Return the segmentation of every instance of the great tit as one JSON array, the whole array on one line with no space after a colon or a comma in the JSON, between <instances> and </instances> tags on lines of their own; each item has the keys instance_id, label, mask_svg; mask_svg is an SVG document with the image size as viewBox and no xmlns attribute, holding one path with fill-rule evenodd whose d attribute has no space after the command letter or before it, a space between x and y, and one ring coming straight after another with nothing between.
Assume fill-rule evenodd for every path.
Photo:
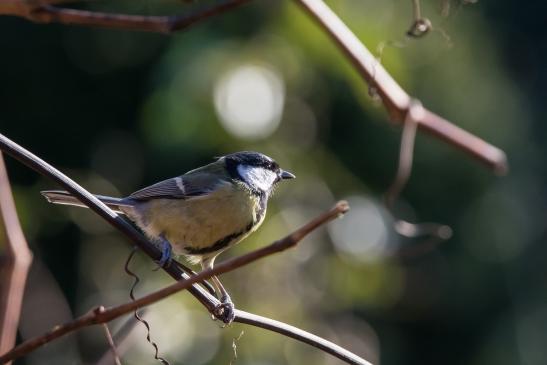
<instances>
[{"instance_id":1,"label":"great tit","mask_svg":"<svg viewBox=\"0 0 547 365\"><path fill-rule=\"evenodd\" d=\"M293 174L280 168L274 160L263 154L256 152L243 151L220 157L215 162L190 171L180 176L165 180L139 190L124 198L119 198L97 195L95 196L115 211L125 215L133 222L155 243L161 248L163 253L160 266L171 260L171 248L176 255L184 255L193 263L200 263L203 269L212 268L216 257L222 252L245 238L262 224L266 213L268 199L277 183L282 180L296 178ZM46 199L52 203L85 207L78 199L64 191L41 191ZM221 296L221 300L233 314L233 305L228 294L217 277L211 278Z\"/></svg>"}]
</instances>

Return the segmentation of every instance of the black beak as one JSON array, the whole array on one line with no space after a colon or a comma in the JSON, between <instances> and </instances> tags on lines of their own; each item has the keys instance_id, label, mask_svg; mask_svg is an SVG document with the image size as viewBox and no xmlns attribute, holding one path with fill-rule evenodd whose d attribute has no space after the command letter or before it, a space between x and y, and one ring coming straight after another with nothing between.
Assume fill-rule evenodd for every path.
<instances>
[{"instance_id":1,"label":"black beak","mask_svg":"<svg viewBox=\"0 0 547 365\"><path fill-rule=\"evenodd\" d=\"M296 176L290 172L282 170L281 170L279 175L283 180L288 179L294 179Z\"/></svg>"}]
</instances>

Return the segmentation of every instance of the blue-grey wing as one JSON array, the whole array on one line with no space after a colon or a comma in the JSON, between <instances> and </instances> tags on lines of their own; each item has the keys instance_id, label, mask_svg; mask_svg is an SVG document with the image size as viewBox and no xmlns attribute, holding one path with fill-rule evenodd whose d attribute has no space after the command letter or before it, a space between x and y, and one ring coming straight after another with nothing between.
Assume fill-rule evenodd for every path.
<instances>
[{"instance_id":1,"label":"blue-grey wing","mask_svg":"<svg viewBox=\"0 0 547 365\"><path fill-rule=\"evenodd\" d=\"M222 183L226 183L228 181L219 180L218 176L211 174L199 174L199 176L191 175L184 175L162 181L137 191L128 196L127 199L140 200L146 200L158 198L175 199L184 199L206 195L217 189Z\"/></svg>"}]
</instances>

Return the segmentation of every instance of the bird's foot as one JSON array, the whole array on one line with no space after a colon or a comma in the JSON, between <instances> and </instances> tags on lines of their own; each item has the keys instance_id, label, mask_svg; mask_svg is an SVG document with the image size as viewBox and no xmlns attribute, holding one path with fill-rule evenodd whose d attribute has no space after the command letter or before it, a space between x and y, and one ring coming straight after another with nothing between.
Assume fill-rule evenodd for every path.
<instances>
[{"instance_id":1,"label":"bird's foot","mask_svg":"<svg viewBox=\"0 0 547 365\"><path fill-rule=\"evenodd\" d=\"M160 244L160 248L162 253L161 257L159 261L157 261L157 267L153 270L156 271L164 267L166 267L170 265L173 258L172 250L172 246L171 245L166 239L162 239Z\"/></svg>"},{"instance_id":2,"label":"bird's foot","mask_svg":"<svg viewBox=\"0 0 547 365\"><path fill-rule=\"evenodd\" d=\"M221 299L221 303L215 308L213 313L215 317L223 321L225 325L230 325L234 321L235 317L235 307L229 295L223 295Z\"/></svg>"}]
</instances>

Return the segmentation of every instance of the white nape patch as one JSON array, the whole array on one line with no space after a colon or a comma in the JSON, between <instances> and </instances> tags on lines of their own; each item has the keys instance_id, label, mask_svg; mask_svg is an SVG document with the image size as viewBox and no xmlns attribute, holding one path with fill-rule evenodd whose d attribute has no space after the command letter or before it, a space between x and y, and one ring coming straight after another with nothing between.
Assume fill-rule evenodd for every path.
<instances>
[{"instance_id":1,"label":"white nape patch","mask_svg":"<svg viewBox=\"0 0 547 365\"><path fill-rule=\"evenodd\" d=\"M277 178L277 175L273 172L264 168L260 167L256 167L247 165L239 165L237 168L239 174L245 182L253 187L262 191L269 191Z\"/></svg>"}]
</instances>

